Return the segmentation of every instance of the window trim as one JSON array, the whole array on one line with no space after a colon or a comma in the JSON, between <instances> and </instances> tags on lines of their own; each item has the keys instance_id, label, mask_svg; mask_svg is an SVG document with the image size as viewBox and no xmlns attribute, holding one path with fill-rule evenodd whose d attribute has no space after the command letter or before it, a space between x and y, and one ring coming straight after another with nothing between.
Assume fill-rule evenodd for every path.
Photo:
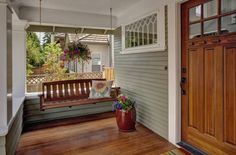
<instances>
[{"instance_id":1,"label":"window trim","mask_svg":"<svg viewBox=\"0 0 236 155\"><path fill-rule=\"evenodd\" d=\"M120 53L123 54L141 53L152 52L165 51L166 49L166 47L165 42L166 44L165 35L165 6L161 6L163 7L158 8L153 11L148 13L133 20L132 21L121 25L122 29L121 31L123 32L121 34L122 38L122 49ZM154 14L155 12L157 15L157 42L156 44L144 45L138 47L134 47L126 48L125 45L125 26L126 26L135 22L142 19Z\"/></svg>"}]
</instances>

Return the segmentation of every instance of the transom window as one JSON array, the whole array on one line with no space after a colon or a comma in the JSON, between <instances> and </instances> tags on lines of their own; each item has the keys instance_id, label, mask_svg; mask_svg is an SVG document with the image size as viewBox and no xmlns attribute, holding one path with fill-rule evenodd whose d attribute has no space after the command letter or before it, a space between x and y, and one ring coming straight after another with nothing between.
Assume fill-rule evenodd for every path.
<instances>
[{"instance_id":1,"label":"transom window","mask_svg":"<svg viewBox=\"0 0 236 155\"><path fill-rule=\"evenodd\" d=\"M157 51L164 50L165 48L165 17L164 8L161 8L157 11L153 12L146 16L138 19L131 23L122 26L122 52L120 52L124 54L131 53L135 53Z\"/></svg>"},{"instance_id":2,"label":"transom window","mask_svg":"<svg viewBox=\"0 0 236 155\"><path fill-rule=\"evenodd\" d=\"M157 13L156 13L147 17L125 26L125 39L126 37L125 48L127 48L136 47L144 45L156 44L157 42Z\"/></svg>"},{"instance_id":3,"label":"transom window","mask_svg":"<svg viewBox=\"0 0 236 155\"><path fill-rule=\"evenodd\" d=\"M236 32L236 0L210 0L202 4L189 9L189 39L191 39L203 36L216 35L226 34L229 33Z\"/></svg>"}]
</instances>

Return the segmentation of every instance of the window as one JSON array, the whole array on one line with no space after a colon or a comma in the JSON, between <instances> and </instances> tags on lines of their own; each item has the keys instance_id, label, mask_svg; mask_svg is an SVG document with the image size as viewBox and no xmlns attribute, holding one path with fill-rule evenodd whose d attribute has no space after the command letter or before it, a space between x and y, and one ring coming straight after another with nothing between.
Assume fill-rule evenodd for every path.
<instances>
[{"instance_id":1,"label":"window","mask_svg":"<svg viewBox=\"0 0 236 155\"><path fill-rule=\"evenodd\" d=\"M92 53L92 72L100 72L101 70L101 53Z\"/></svg>"},{"instance_id":2,"label":"window","mask_svg":"<svg viewBox=\"0 0 236 155\"><path fill-rule=\"evenodd\" d=\"M156 13L154 14L149 16L131 24L125 26L125 35L126 39L125 48L136 47L144 45L149 45L157 43L157 15Z\"/></svg>"},{"instance_id":3,"label":"window","mask_svg":"<svg viewBox=\"0 0 236 155\"><path fill-rule=\"evenodd\" d=\"M144 52L148 52L161 51L165 50L165 22L164 8L163 8L151 13L142 18L140 18L131 23L122 26L122 54L137 53Z\"/></svg>"},{"instance_id":4,"label":"window","mask_svg":"<svg viewBox=\"0 0 236 155\"><path fill-rule=\"evenodd\" d=\"M236 0L209 0L207 2L189 9L189 39L191 39L203 36L214 35L218 35L236 32Z\"/></svg>"}]
</instances>

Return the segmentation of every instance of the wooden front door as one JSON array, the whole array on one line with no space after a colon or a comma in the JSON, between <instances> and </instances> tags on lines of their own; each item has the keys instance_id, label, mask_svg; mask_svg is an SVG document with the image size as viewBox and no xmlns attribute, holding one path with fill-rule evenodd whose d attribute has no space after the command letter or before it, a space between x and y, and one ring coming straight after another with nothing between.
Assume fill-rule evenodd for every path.
<instances>
[{"instance_id":1,"label":"wooden front door","mask_svg":"<svg viewBox=\"0 0 236 155\"><path fill-rule=\"evenodd\" d=\"M236 155L236 0L191 0L181 5L182 17L182 57L181 72L182 77L181 81L182 95L182 141L190 144L211 155L219 155L223 154Z\"/></svg>"}]
</instances>

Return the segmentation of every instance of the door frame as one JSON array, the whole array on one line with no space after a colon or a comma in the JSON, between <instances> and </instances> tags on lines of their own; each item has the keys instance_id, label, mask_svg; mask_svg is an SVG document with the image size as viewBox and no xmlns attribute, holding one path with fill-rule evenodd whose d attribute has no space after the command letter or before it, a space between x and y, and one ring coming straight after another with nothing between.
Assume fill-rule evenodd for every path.
<instances>
[{"instance_id":1,"label":"door frame","mask_svg":"<svg viewBox=\"0 0 236 155\"><path fill-rule=\"evenodd\" d=\"M189 53L185 51L191 52L192 49L202 53L202 51L206 57L205 49L206 51L210 48L214 49L214 54L218 53L216 57L212 58L215 60L217 59L217 63L213 64L218 66L213 66L219 71L215 71L215 77L219 80L216 80L218 84L214 84L217 90L213 93L218 93L220 94L215 96L223 96L215 100L220 102L214 102L216 106L214 114L221 117L217 118L217 123L214 123L214 128L215 130L213 135L207 133L202 124L195 130L195 126L188 125L188 96L188 92L186 96L182 96L182 121L182 140L209 153L235 153L235 142L226 141L227 130L223 120L227 119L225 112L225 105L227 105L225 98L227 94L225 84L225 69L225 55L228 47L235 48L235 32L230 32L225 34L219 33L221 30L220 24L218 22L218 28L217 35L213 36L204 36L203 26L201 29L201 38L189 39L189 33L185 26L189 26L188 16L189 9L196 6L205 4L209 0L201 0L197 1L192 1L180 6L184 10L180 16L186 17L181 21L183 31L181 41L182 51L181 55L182 61L181 60L182 67L186 67L190 72L188 60L191 57L187 58ZM220 20L222 17L231 15L236 13L234 11L224 14L220 12L221 6L220 4L217 9L218 9L218 14L214 19ZM190 82L190 76L182 72L182 77L186 77ZM185 91L189 92L188 87L188 82L183 86ZM205 84L202 85L204 86L200 88L203 92L205 94L205 88L207 88ZM206 104L208 100L205 100L205 96L209 96L207 95L203 95L203 103ZM208 19L201 17L201 24ZM204 74L208 73L208 71L204 72L205 68L203 70L203 76L205 76ZM206 61L203 58L199 58L203 60L203 65ZM199 44L194 44L198 40ZM203 113L203 118L201 119L206 119ZM202 14L205 12L202 9ZM222 1L218 1L219 4ZM215 42L214 40L220 40ZM199 122L204 122L203 120ZM201 45L200 39L202 43ZM200 132L196 131L199 130Z\"/></svg>"},{"instance_id":2,"label":"door frame","mask_svg":"<svg viewBox=\"0 0 236 155\"><path fill-rule=\"evenodd\" d=\"M172 144L177 145L177 143L181 141L181 91L180 87L181 73L181 4L188 1L189 0L169 0L168 9L168 139Z\"/></svg>"}]
</instances>

